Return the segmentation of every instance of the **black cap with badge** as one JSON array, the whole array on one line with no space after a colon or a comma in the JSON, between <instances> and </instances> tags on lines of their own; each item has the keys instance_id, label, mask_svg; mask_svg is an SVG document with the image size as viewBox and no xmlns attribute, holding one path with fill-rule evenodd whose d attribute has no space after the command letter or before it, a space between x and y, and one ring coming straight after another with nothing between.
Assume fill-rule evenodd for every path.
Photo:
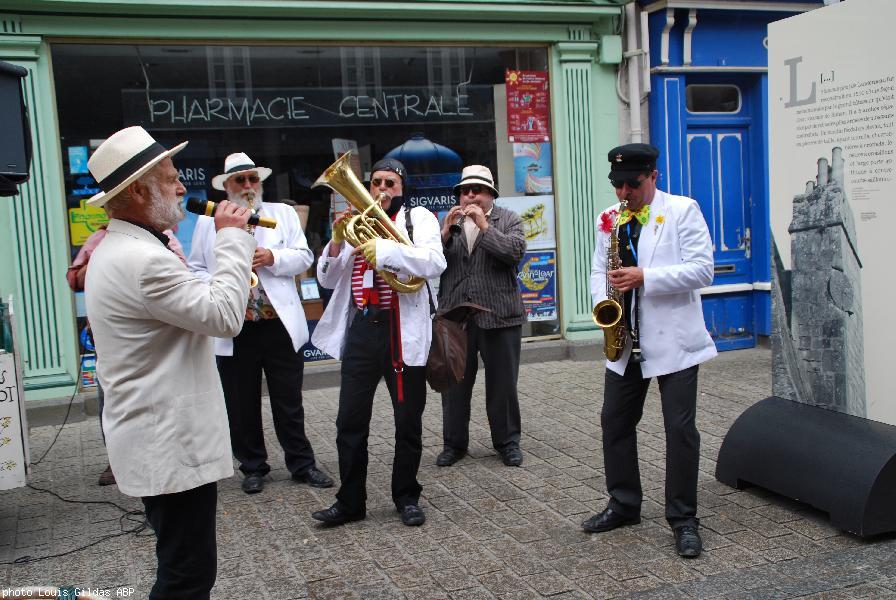
<instances>
[{"instance_id":1,"label":"black cap with badge","mask_svg":"<svg viewBox=\"0 0 896 600\"><path fill-rule=\"evenodd\" d=\"M402 179L402 183L405 183L406 173L404 165L397 159L387 157L376 162L372 167L371 174L380 171L390 171L396 173Z\"/></svg>"},{"instance_id":2,"label":"black cap with badge","mask_svg":"<svg viewBox=\"0 0 896 600\"><path fill-rule=\"evenodd\" d=\"M615 181L623 181L633 179L644 173L648 173L656 169L656 162L660 154L660 150L651 144L633 143L616 147L609 151L608 158L611 168L608 178Z\"/></svg>"}]
</instances>

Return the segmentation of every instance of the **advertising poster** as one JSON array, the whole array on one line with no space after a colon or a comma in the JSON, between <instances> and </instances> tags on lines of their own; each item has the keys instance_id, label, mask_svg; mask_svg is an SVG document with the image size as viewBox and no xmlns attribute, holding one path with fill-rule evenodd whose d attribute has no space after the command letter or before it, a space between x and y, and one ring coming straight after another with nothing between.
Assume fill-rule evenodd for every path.
<instances>
[{"instance_id":1,"label":"advertising poster","mask_svg":"<svg viewBox=\"0 0 896 600\"><path fill-rule=\"evenodd\" d=\"M548 75L546 71L507 70L505 74L507 105L508 142L550 142L550 101Z\"/></svg>"},{"instance_id":2,"label":"advertising poster","mask_svg":"<svg viewBox=\"0 0 896 600\"><path fill-rule=\"evenodd\" d=\"M347 152L352 153L349 159L352 171L359 180L363 181L363 176L361 172L360 158L357 141L348 139L332 138L331 142L334 154L334 160L339 158ZM349 204L345 197L334 191L331 197L330 223L332 223L336 215L350 208Z\"/></svg>"},{"instance_id":3,"label":"advertising poster","mask_svg":"<svg viewBox=\"0 0 896 600\"><path fill-rule=\"evenodd\" d=\"M531 250L556 248L556 244L554 220L554 199L552 195L538 196L500 197L496 199L495 204L517 213L522 221L528 249Z\"/></svg>"},{"instance_id":4,"label":"advertising poster","mask_svg":"<svg viewBox=\"0 0 896 600\"><path fill-rule=\"evenodd\" d=\"M22 412L20 404L23 400L18 379L18 374L14 355L6 352L0 352L0 489L5 490L26 485L25 448L22 435L23 429Z\"/></svg>"},{"instance_id":5,"label":"advertising poster","mask_svg":"<svg viewBox=\"0 0 896 600\"><path fill-rule=\"evenodd\" d=\"M552 250L536 252L526 251L518 271L518 278L522 300L529 321L545 321L557 319L556 286L556 252Z\"/></svg>"},{"instance_id":6,"label":"advertising poster","mask_svg":"<svg viewBox=\"0 0 896 600\"><path fill-rule=\"evenodd\" d=\"M552 184L552 166L551 143L513 143L514 171L514 186L515 192L523 194L549 194L553 193Z\"/></svg>"},{"instance_id":7,"label":"advertising poster","mask_svg":"<svg viewBox=\"0 0 896 600\"><path fill-rule=\"evenodd\" d=\"M192 197L203 201L208 199L208 193L211 188L211 179L220 171L208 165L208 145L204 142L191 142L180 152L176 156L174 161L179 173L180 180L186 189L186 193L183 200L183 205L185 210L187 200ZM200 215L185 211L186 215L174 229L175 236L182 246L185 256L189 257L192 243L193 230ZM167 147L172 147L180 142L173 139L166 139L159 141ZM225 198L224 192L216 192L220 195L211 199L218 201ZM223 162L218 168L223 172Z\"/></svg>"},{"instance_id":8,"label":"advertising poster","mask_svg":"<svg viewBox=\"0 0 896 600\"><path fill-rule=\"evenodd\" d=\"M896 4L888 0L860 0L829 5L769 25L770 185L771 227L775 244L773 308L774 393L783 397L896 426L896 406L889 377L892 339L896 339L896 322L893 318L893 265L888 248L896 221L896 205L893 201L896 97L896 63L888 59L896 50L896 40L888 29L896 15Z\"/></svg>"},{"instance_id":9,"label":"advertising poster","mask_svg":"<svg viewBox=\"0 0 896 600\"><path fill-rule=\"evenodd\" d=\"M407 178L406 200L409 207L422 206L434 213L442 220L447 212L458 202L452 189L460 181L461 177L460 173L436 173L438 174L410 175Z\"/></svg>"},{"instance_id":10,"label":"advertising poster","mask_svg":"<svg viewBox=\"0 0 896 600\"><path fill-rule=\"evenodd\" d=\"M327 360L332 360L331 356L318 348L311 342L311 337L318 323L317 320L308 321L309 336L309 340L301 347L300 352L305 363Z\"/></svg>"},{"instance_id":11,"label":"advertising poster","mask_svg":"<svg viewBox=\"0 0 896 600\"><path fill-rule=\"evenodd\" d=\"M69 218L69 224L71 245L76 247L83 245L90 236L108 223L109 219L104 209L100 207L88 206L86 203L87 198L82 198L79 203L79 208L68 208Z\"/></svg>"}]
</instances>

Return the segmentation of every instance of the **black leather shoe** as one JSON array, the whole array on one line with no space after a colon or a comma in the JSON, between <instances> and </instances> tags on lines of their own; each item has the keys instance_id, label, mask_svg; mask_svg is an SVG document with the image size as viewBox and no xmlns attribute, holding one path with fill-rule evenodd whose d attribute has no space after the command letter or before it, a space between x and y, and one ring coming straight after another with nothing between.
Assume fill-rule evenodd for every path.
<instances>
[{"instance_id":1,"label":"black leather shoe","mask_svg":"<svg viewBox=\"0 0 896 600\"><path fill-rule=\"evenodd\" d=\"M436 465L441 467L450 466L459 461L462 457L466 455L466 451L460 451L446 446L436 459Z\"/></svg>"},{"instance_id":2,"label":"black leather shoe","mask_svg":"<svg viewBox=\"0 0 896 600\"><path fill-rule=\"evenodd\" d=\"M520 466L523 461L523 454L519 447L509 447L500 452L504 466Z\"/></svg>"},{"instance_id":3,"label":"black leather shoe","mask_svg":"<svg viewBox=\"0 0 896 600\"><path fill-rule=\"evenodd\" d=\"M291 476L293 480L300 483L307 483L309 486L317 488L328 488L334 485L333 479L315 467L312 467L303 474L295 474Z\"/></svg>"},{"instance_id":4,"label":"black leather shoe","mask_svg":"<svg viewBox=\"0 0 896 600\"><path fill-rule=\"evenodd\" d=\"M248 494L253 494L261 492L264 487L264 476L260 473L247 473L245 476L241 485L243 491Z\"/></svg>"},{"instance_id":5,"label":"black leather shoe","mask_svg":"<svg viewBox=\"0 0 896 600\"><path fill-rule=\"evenodd\" d=\"M676 549L679 555L686 558L695 558L701 555L702 549L702 540L698 532L697 527L688 525L679 527L674 530Z\"/></svg>"},{"instance_id":6,"label":"black leather shoe","mask_svg":"<svg viewBox=\"0 0 896 600\"><path fill-rule=\"evenodd\" d=\"M610 531L619 527L637 524L641 522L640 517L626 517L614 511L609 507L603 511L586 520L582 524L583 530L589 533L597 533Z\"/></svg>"},{"instance_id":7,"label":"black leather shoe","mask_svg":"<svg viewBox=\"0 0 896 600\"><path fill-rule=\"evenodd\" d=\"M426 518L424 513L418 505L408 505L398 510L399 510L402 523L408 526L420 526L425 522Z\"/></svg>"},{"instance_id":8,"label":"black leather shoe","mask_svg":"<svg viewBox=\"0 0 896 600\"><path fill-rule=\"evenodd\" d=\"M312 513L312 518L328 525L341 525L350 522L362 520L365 518L365 514L354 514L345 512L338 504L335 504L326 509L317 511Z\"/></svg>"}]
</instances>

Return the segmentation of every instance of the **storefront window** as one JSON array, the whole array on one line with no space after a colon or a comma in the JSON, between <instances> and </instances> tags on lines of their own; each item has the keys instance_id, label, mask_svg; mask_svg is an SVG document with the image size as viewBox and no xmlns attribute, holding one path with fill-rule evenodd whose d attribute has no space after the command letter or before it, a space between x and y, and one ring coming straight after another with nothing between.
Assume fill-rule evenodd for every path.
<instances>
[{"instance_id":1,"label":"storefront window","mask_svg":"<svg viewBox=\"0 0 896 600\"><path fill-rule=\"evenodd\" d=\"M316 256L329 238L334 201L326 190L310 187L325 168L347 149L358 153L359 178L366 181L372 163L388 154L404 161L410 176L405 195L411 205L424 205L441 217L455 201L451 192L464 164L486 164L496 176L501 204L522 214L531 247L519 274L531 321L523 330L528 337L558 333L556 251L547 76L547 49L542 47L515 48L493 47L136 45L56 43L52 50L73 254L104 219L104 211L85 208L83 201L98 190L86 167L87 158L103 137L127 125L142 125L167 147L188 139L191 143L175 158L189 197L221 199L224 194L211 189L211 178L222 171L226 155L245 151L257 164L274 170L264 184L264 200L294 204ZM312 268L297 280L309 321L316 321L322 310ZM188 253L195 216L189 214L176 233ZM533 89L543 87L544 123L524 109L539 100Z\"/></svg>"}]
</instances>

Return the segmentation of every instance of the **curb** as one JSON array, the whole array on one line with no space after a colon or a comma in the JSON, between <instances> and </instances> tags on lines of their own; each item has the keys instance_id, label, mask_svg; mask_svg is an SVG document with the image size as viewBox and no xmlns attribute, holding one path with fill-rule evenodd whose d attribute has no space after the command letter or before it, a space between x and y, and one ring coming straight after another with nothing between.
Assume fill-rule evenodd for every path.
<instances>
[{"instance_id":1,"label":"curb","mask_svg":"<svg viewBox=\"0 0 896 600\"><path fill-rule=\"evenodd\" d=\"M98 406L95 390L89 390L75 394L73 397L65 397L25 402L29 427L58 426L65 422L72 423L82 421L87 418L98 416ZM541 340L522 342L520 364L547 362L562 360L593 361L597 362L602 356L602 350L597 341L575 342L563 339ZM313 390L336 387L340 385L340 364L334 361L323 364L310 364L305 367L303 381L303 390ZM267 395L266 381L262 381L262 396Z\"/></svg>"}]
</instances>

